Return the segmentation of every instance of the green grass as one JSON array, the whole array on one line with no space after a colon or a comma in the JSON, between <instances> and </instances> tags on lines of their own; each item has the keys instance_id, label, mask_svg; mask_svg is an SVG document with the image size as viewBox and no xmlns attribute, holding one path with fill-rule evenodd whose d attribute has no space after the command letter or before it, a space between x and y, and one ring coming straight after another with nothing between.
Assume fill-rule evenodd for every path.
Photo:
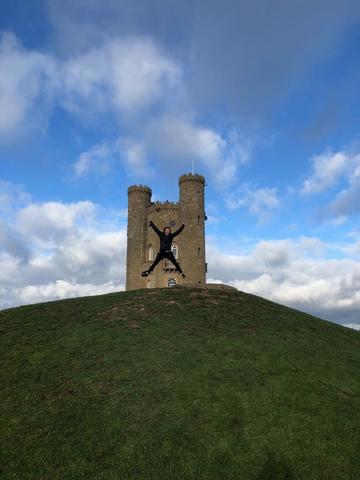
<instances>
[{"instance_id":1,"label":"green grass","mask_svg":"<svg viewBox=\"0 0 360 480\"><path fill-rule=\"evenodd\" d=\"M248 294L234 291L207 290L175 287L171 289L141 290L27 306L0 312L0 479L31 480L105 479L134 480L238 479L249 480L360 480L360 334L356 332Z\"/></svg>"}]
</instances>

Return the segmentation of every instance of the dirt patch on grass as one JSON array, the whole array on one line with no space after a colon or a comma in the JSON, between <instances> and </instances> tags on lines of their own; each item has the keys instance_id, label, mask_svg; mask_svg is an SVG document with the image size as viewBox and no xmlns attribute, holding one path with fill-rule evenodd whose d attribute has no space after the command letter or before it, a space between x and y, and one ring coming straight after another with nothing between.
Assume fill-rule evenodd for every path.
<instances>
[{"instance_id":1,"label":"dirt patch on grass","mask_svg":"<svg viewBox=\"0 0 360 480\"><path fill-rule=\"evenodd\" d=\"M339 390L337 394L339 397L346 398L353 398L358 397L358 395L348 388L344 388L340 390Z\"/></svg>"},{"instance_id":2,"label":"dirt patch on grass","mask_svg":"<svg viewBox=\"0 0 360 480\"><path fill-rule=\"evenodd\" d=\"M140 326L138 322L134 320L133 320L129 322L125 325L125 326L129 328L139 328Z\"/></svg>"},{"instance_id":3,"label":"dirt patch on grass","mask_svg":"<svg viewBox=\"0 0 360 480\"><path fill-rule=\"evenodd\" d=\"M125 304L115 305L110 308L98 312L97 314L98 318L102 321L107 322L118 320L126 319L130 316L137 315L141 315L146 313L145 305L143 304L123 303Z\"/></svg>"},{"instance_id":4,"label":"dirt patch on grass","mask_svg":"<svg viewBox=\"0 0 360 480\"><path fill-rule=\"evenodd\" d=\"M241 328L241 331L249 335L255 335L257 332L257 328L254 326L243 326L245 327Z\"/></svg>"},{"instance_id":5,"label":"dirt patch on grass","mask_svg":"<svg viewBox=\"0 0 360 480\"><path fill-rule=\"evenodd\" d=\"M220 302L216 299L214 298L210 298L206 301L209 303L215 305L213 304L218 305L219 303Z\"/></svg>"}]
</instances>

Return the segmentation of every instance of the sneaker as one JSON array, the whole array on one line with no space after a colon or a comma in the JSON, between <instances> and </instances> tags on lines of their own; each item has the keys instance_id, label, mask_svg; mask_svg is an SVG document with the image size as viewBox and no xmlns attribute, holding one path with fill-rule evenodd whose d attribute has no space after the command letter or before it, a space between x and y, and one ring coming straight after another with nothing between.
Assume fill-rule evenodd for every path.
<instances>
[{"instance_id":1,"label":"sneaker","mask_svg":"<svg viewBox=\"0 0 360 480\"><path fill-rule=\"evenodd\" d=\"M144 271L140 274L144 277L145 277L149 275L149 272L148 271Z\"/></svg>"}]
</instances>

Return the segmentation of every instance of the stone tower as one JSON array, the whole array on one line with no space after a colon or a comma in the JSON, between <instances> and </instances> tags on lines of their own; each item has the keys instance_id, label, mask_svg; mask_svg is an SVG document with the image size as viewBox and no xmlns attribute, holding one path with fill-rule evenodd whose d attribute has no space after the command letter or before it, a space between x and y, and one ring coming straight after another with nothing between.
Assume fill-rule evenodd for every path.
<instances>
[{"instance_id":1,"label":"stone tower","mask_svg":"<svg viewBox=\"0 0 360 480\"><path fill-rule=\"evenodd\" d=\"M204 196L205 179L202 175L194 174L184 174L179 179L179 187L180 193L178 202L151 202L152 190L146 186L136 185L128 187L128 218L127 241L126 289L131 290L141 288L155 288L172 286L176 284L191 284L204 285L206 272L205 253L205 225ZM142 277L141 272L149 268L159 249L159 239L157 235L149 225L151 219L160 230L169 225L173 232L184 223L186 228L173 240L173 252L186 276L184 280L176 271L170 260L163 259L149 277Z\"/></svg>"}]
</instances>

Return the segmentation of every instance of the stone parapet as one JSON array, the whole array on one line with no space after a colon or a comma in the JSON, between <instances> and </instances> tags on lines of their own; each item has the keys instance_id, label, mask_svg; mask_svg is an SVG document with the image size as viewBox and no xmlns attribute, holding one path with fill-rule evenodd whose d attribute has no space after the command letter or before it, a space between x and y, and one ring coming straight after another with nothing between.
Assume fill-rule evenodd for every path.
<instances>
[{"instance_id":1,"label":"stone parapet","mask_svg":"<svg viewBox=\"0 0 360 480\"><path fill-rule=\"evenodd\" d=\"M157 212L164 211L162 210L169 211L177 211L179 207L179 206L178 202L170 202L166 201L168 202L152 202L150 206L148 208L148 213Z\"/></svg>"},{"instance_id":2,"label":"stone parapet","mask_svg":"<svg viewBox=\"0 0 360 480\"><path fill-rule=\"evenodd\" d=\"M188 182L195 182L203 184L205 184L205 177L199 174L198 174L186 173L188 174L183 174L179 179L179 186L181 183Z\"/></svg>"},{"instance_id":3,"label":"stone parapet","mask_svg":"<svg viewBox=\"0 0 360 480\"><path fill-rule=\"evenodd\" d=\"M151 188L145 185L133 185L128 188L128 195L132 193L143 193L147 194L151 196L152 195L152 191Z\"/></svg>"}]
</instances>

